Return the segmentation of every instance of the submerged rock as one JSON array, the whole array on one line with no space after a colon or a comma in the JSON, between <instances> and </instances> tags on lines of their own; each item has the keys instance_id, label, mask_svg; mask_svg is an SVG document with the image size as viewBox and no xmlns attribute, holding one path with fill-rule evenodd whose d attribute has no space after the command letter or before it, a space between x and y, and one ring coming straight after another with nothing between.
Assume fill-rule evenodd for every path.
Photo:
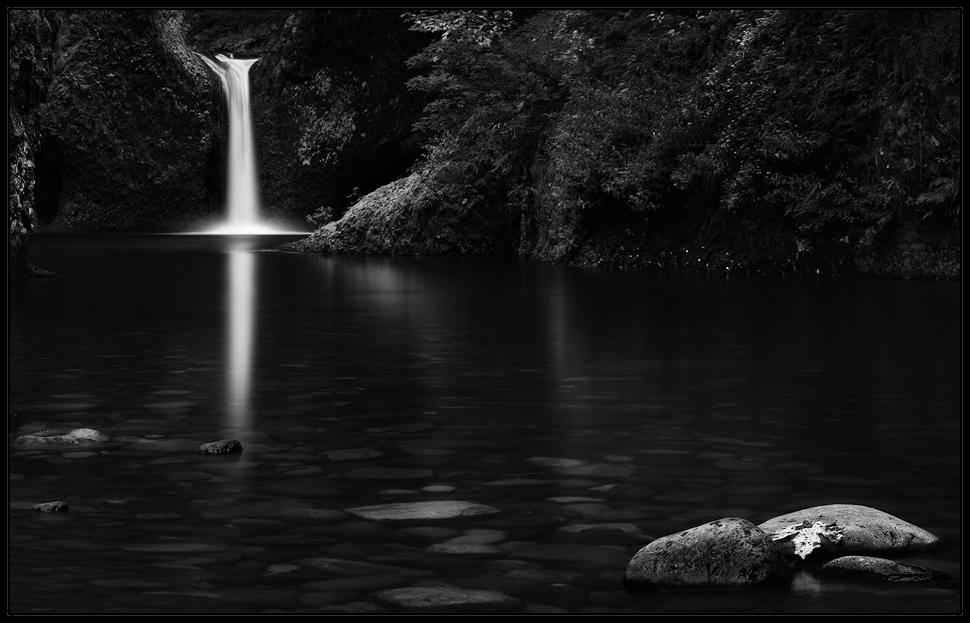
<instances>
[{"instance_id":1,"label":"submerged rock","mask_svg":"<svg viewBox=\"0 0 970 623\"><path fill-rule=\"evenodd\" d=\"M630 561L625 572L624 581L628 589L737 588L778 583L783 585L791 582L792 576L790 568L767 534L748 520L737 518L724 518L674 534L659 538L639 550Z\"/></svg>"},{"instance_id":2,"label":"submerged rock","mask_svg":"<svg viewBox=\"0 0 970 623\"><path fill-rule=\"evenodd\" d=\"M946 573L933 569L916 565L902 563L883 558L853 555L840 557L832 560L822 566L822 572L827 575L843 577L862 581L879 582L918 583L944 581L949 577Z\"/></svg>"},{"instance_id":3,"label":"submerged rock","mask_svg":"<svg viewBox=\"0 0 970 623\"><path fill-rule=\"evenodd\" d=\"M499 509L485 505L462 501L439 500L435 501L408 503L396 503L359 507L346 509L347 513L375 521L418 520L449 519L459 517L498 513Z\"/></svg>"},{"instance_id":4,"label":"submerged rock","mask_svg":"<svg viewBox=\"0 0 970 623\"><path fill-rule=\"evenodd\" d=\"M831 555L863 553L923 551L939 543L938 537L910 523L877 509L865 506L846 504L833 504L812 507L778 516L758 525L762 530L775 537L803 526L810 526L817 523L827 525L838 531L839 539L819 538L816 551ZM796 539L786 537L775 540L782 553L789 556L796 553Z\"/></svg>"},{"instance_id":5,"label":"submerged rock","mask_svg":"<svg viewBox=\"0 0 970 623\"><path fill-rule=\"evenodd\" d=\"M523 607L524 601L497 591L465 589L446 586L427 586L425 587L413 587L395 588L381 591L375 594L377 599L397 609L413 612L506 612Z\"/></svg>"},{"instance_id":6,"label":"submerged rock","mask_svg":"<svg viewBox=\"0 0 970 623\"><path fill-rule=\"evenodd\" d=\"M236 440L231 439L227 440L221 440L207 443L200 445L196 452L199 454L216 455L237 454L242 452L242 446L240 442Z\"/></svg>"},{"instance_id":7,"label":"submerged rock","mask_svg":"<svg viewBox=\"0 0 970 623\"><path fill-rule=\"evenodd\" d=\"M64 434L58 434L52 430L45 430L17 437L14 441L14 445L79 445L83 443L94 443L107 440L109 438L96 430L87 428L78 428L70 431Z\"/></svg>"}]
</instances>

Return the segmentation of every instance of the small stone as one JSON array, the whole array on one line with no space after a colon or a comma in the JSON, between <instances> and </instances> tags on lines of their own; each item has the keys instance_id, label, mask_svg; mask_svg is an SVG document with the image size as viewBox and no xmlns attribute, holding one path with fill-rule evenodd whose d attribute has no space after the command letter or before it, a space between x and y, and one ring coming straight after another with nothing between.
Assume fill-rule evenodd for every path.
<instances>
[{"instance_id":1,"label":"small stone","mask_svg":"<svg viewBox=\"0 0 970 623\"><path fill-rule=\"evenodd\" d=\"M239 441L230 439L231 440L223 440L202 444L197 450L198 454L218 455L233 454L241 453L242 449L242 445Z\"/></svg>"},{"instance_id":2,"label":"small stone","mask_svg":"<svg viewBox=\"0 0 970 623\"><path fill-rule=\"evenodd\" d=\"M822 566L822 571L827 575L872 582L913 583L934 582L948 579L948 575L940 571L917 565L902 563L883 558L855 555L839 557L828 562Z\"/></svg>"},{"instance_id":3,"label":"small stone","mask_svg":"<svg viewBox=\"0 0 970 623\"><path fill-rule=\"evenodd\" d=\"M67 512L69 509L69 505L63 501L55 501L51 502L41 503L34 506L33 509L39 512Z\"/></svg>"}]
</instances>

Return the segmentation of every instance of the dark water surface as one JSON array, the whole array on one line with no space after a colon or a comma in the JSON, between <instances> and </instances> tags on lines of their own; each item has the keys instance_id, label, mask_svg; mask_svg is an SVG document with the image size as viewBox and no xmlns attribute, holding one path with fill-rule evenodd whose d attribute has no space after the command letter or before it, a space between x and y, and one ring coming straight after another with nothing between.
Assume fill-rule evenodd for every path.
<instances>
[{"instance_id":1,"label":"dark water surface","mask_svg":"<svg viewBox=\"0 0 970 623\"><path fill-rule=\"evenodd\" d=\"M44 429L94 428L110 438L92 446L11 448L9 455L9 613L235 613L394 612L381 591L414 586L496 591L510 597L506 611L532 613L961 613L961 291L959 283L814 279L665 276L567 268L514 261L314 256L265 251L290 238L147 236L35 237L31 259L64 277L33 282L9 293L9 399L24 415L17 435ZM621 583L626 561L649 540L724 517L744 517L757 524L785 512L828 503L868 504L925 528L943 540L940 549L908 560L952 574L954 582L929 586L871 586L823 578L810 567L799 567L790 590L627 593ZM346 511L357 507L434 499L488 505L497 513L401 523L369 520ZM241 456L205 457L194 452L204 442L230 438L243 443ZM58 499L71 505L68 513L37 513L32 505Z\"/></svg>"}]
</instances>

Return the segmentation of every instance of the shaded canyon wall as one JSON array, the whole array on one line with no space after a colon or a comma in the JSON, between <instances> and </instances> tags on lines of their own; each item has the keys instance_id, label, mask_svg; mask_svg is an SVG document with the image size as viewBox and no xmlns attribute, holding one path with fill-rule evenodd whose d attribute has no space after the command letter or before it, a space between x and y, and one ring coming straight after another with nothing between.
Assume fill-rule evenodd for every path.
<instances>
[{"instance_id":1,"label":"shaded canyon wall","mask_svg":"<svg viewBox=\"0 0 970 623\"><path fill-rule=\"evenodd\" d=\"M10 11L12 98L8 122L13 172L11 226L24 241L33 232L182 231L222 215L225 190L225 113L220 86L192 51L261 57L251 73L253 116L265 216L306 226L306 216L324 206L338 216L360 196L404 174L420 153L411 128L422 107L419 99L406 97L404 61L424 43L411 34L396 12L239 10L89 10L29 11Z\"/></svg>"}]
</instances>

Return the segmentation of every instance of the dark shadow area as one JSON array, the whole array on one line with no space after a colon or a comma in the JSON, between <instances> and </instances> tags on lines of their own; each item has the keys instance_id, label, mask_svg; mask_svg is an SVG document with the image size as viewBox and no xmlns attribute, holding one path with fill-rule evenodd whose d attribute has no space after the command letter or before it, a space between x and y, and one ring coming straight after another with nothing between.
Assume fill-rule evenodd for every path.
<instances>
[{"instance_id":1,"label":"dark shadow area","mask_svg":"<svg viewBox=\"0 0 970 623\"><path fill-rule=\"evenodd\" d=\"M41 151L36 163L35 178L35 211L39 219L46 224L51 223L59 214L60 201L63 185L63 178L61 167L56 148Z\"/></svg>"}]
</instances>

